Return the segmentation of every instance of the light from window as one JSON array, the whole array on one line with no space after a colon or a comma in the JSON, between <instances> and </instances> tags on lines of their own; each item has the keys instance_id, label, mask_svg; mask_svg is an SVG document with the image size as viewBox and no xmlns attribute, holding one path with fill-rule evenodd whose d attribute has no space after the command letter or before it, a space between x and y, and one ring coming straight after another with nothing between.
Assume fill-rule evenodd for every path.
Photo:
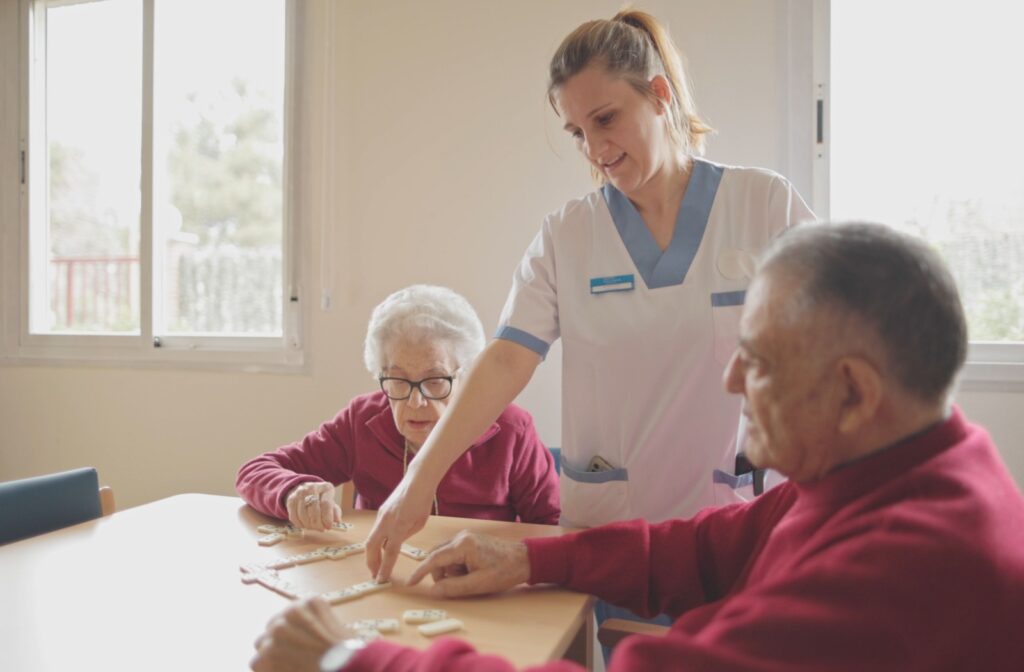
<instances>
[{"instance_id":1,"label":"light from window","mask_svg":"<svg viewBox=\"0 0 1024 672\"><path fill-rule=\"evenodd\" d=\"M155 173L154 178L155 226L163 270L158 330L171 334L211 334L280 335L282 327L283 145L285 7L281 1L225 0L163 0L156 3L154 135Z\"/></svg>"},{"instance_id":2,"label":"light from window","mask_svg":"<svg viewBox=\"0 0 1024 672\"><path fill-rule=\"evenodd\" d=\"M153 72L145 73L143 1L105 0L94 1L36 0L36 55L31 117L33 164L30 204L30 332L45 334L140 334L149 316L154 336L283 336L283 299L286 0L154 0L153 5ZM146 167L144 140L152 130L152 164ZM141 211L147 188L152 190L152 214ZM146 113L146 82L152 82L152 114ZM153 242L151 268L143 247L149 234Z\"/></svg>"},{"instance_id":3,"label":"light from window","mask_svg":"<svg viewBox=\"0 0 1024 672\"><path fill-rule=\"evenodd\" d=\"M1023 11L1015 4L992 0L963 2L861 0L831 3L830 218L879 221L922 236L944 256L956 276L967 313L972 342L1024 342L1024 165L1019 158L1024 150L1024 97L1019 93L1020 66L1024 61L1024 42L1018 33Z\"/></svg>"},{"instance_id":4,"label":"light from window","mask_svg":"<svg viewBox=\"0 0 1024 672\"><path fill-rule=\"evenodd\" d=\"M41 227L33 232L42 256L35 257L46 271L35 276L46 280L31 287L33 294L31 317L34 332L138 332L140 325L139 273L142 89L141 48L141 3L123 0L112 1L50 7L47 11L46 92L45 122L48 159L47 217L38 218Z\"/></svg>"}]
</instances>

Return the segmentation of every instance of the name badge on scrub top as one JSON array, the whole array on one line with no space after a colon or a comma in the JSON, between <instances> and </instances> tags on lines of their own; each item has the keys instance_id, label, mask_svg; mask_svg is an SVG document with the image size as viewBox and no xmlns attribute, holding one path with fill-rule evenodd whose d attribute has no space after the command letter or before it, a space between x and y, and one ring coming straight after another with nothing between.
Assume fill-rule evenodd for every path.
<instances>
[{"instance_id":1,"label":"name badge on scrub top","mask_svg":"<svg viewBox=\"0 0 1024 672\"><path fill-rule=\"evenodd\" d=\"M635 280L633 274L624 274L626 275L609 276L590 279L590 290L591 294L600 294L614 292L631 291L635 289Z\"/></svg>"}]
</instances>

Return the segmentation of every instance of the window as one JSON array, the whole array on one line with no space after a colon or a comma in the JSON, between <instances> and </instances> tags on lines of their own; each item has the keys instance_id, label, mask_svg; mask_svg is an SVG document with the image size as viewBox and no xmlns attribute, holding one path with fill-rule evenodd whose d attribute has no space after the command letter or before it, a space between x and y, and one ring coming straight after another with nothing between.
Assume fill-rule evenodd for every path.
<instances>
[{"instance_id":1,"label":"window","mask_svg":"<svg viewBox=\"0 0 1024 672\"><path fill-rule=\"evenodd\" d=\"M1024 148L1024 100L1017 91L1019 63L1024 62L1024 42L1018 38L1013 5L994 0L958 4L920 0L861 0L857 2L833 2L828 5L825 104L827 118L822 167L815 173L816 181L827 186L825 209L818 205L818 215L838 220L857 218L880 221L924 238L942 254L956 277L967 314L972 345L967 377L1024 381L1024 215L1024 171L1017 157Z\"/></svg>"},{"instance_id":2,"label":"window","mask_svg":"<svg viewBox=\"0 0 1024 672\"><path fill-rule=\"evenodd\" d=\"M289 0L25 0L23 18L26 57L22 136L24 272L20 279L24 307L19 316L19 353L25 356L237 362L293 365L301 362L294 261L288 256L295 233L288 200L289 132L292 9Z\"/></svg>"}]
</instances>

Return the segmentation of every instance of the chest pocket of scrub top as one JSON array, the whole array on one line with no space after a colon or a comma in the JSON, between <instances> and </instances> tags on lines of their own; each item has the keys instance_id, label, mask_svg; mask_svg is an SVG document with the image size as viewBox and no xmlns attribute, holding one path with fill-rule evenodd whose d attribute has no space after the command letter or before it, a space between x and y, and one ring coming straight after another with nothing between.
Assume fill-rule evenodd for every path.
<instances>
[{"instance_id":1,"label":"chest pocket of scrub top","mask_svg":"<svg viewBox=\"0 0 1024 672\"><path fill-rule=\"evenodd\" d=\"M745 298L745 290L713 293L710 296L714 334L714 349L716 360L723 365L728 363L738 343L739 329L739 323Z\"/></svg>"},{"instance_id":2,"label":"chest pocket of scrub top","mask_svg":"<svg viewBox=\"0 0 1024 672\"><path fill-rule=\"evenodd\" d=\"M560 484L561 492L561 503L563 524L582 527L591 527L614 521L627 519L629 515L627 502L628 488L628 472L624 467L597 472L580 471L568 463L563 455L561 463L562 476Z\"/></svg>"}]
</instances>

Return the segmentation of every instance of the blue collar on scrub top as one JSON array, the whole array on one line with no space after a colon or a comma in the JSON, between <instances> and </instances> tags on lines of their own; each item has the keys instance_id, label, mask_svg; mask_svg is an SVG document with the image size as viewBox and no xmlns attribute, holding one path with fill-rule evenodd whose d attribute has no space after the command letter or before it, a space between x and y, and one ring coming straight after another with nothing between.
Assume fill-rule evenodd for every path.
<instances>
[{"instance_id":1,"label":"blue collar on scrub top","mask_svg":"<svg viewBox=\"0 0 1024 672\"><path fill-rule=\"evenodd\" d=\"M616 228L634 264L649 289L678 285L683 282L700 245L723 172L723 167L694 158L692 173L678 213L672 240L668 248L662 252L634 206L624 195L608 182L601 188Z\"/></svg>"}]
</instances>

